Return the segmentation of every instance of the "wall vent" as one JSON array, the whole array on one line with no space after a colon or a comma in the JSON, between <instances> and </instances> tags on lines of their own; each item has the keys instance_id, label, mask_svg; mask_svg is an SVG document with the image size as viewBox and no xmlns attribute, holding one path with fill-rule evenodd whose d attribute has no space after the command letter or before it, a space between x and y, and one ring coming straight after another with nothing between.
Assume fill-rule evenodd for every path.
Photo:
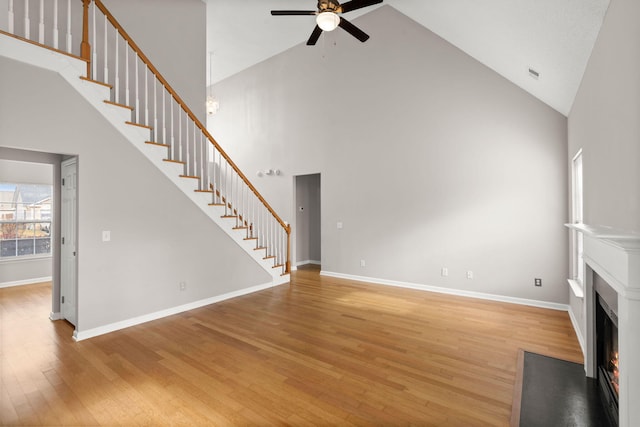
<instances>
[{"instance_id":1,"label":"wall vent","mask_svg":"<svg viewBox=\"0 0 640 427\"><path fill-rule=\"evenodd\" d=\"M529 68L528 70L530 77L531 77L537 80L539 79L540 73L534 69L533 68Z\"/></svg>"}]
</instances>

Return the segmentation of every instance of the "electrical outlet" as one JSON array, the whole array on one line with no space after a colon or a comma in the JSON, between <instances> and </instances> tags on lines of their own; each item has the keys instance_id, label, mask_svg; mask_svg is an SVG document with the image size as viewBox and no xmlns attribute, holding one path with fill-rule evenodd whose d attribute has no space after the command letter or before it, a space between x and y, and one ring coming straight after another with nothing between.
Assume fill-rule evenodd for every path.
<instances>
[{"instance_id":1,"label":"electrical outlet","mask_svg":"<svg viewBox=\"0 0 640 427\"><path fill-rule=\"evenodd\" d=\"M441 272L441 276L446 277L448 276L448 268L444 267L442 267Z\"/></svg>"},{"instance_id":2,"label":"electrical outlet","mask_svg":"<svg viewBox=\"0 0 640 427\"><path fill-rule=\"evenodd\" d=\"M467 271L467 279L473 279L473 271L469 271L471 270Z\"/></svg>"},{"instance_id":3,"label":"electrical outlet","mask_svg":"<svg viewBox=\"0 0 640 427\"><path fill-rule=\"evenodd\" d=\"M365 267L366 265L366 264L365 260L360 260L360 265L361 267Z\"/></svg>"},{"instance_id":4,"label":"electrical outlet","mask_svg":"<svg viewBox=\"0 0 640 427\"><path fill-rule=\"evenodd\" d=\"M180 291L185 291L186 289L186 282L180 282L179 287Z\"/></svg>"},{"instance_id":5,"label":"electrical outlet","mask_svg":"<svg viewBox=\"0 0 640 427\"><path fill-rule=\"evenodd\" d=\"M537 287L541 287L542 285L542 279L540 278L535 278L534 281L535 286Z\"/></svg>"}]
</instances>

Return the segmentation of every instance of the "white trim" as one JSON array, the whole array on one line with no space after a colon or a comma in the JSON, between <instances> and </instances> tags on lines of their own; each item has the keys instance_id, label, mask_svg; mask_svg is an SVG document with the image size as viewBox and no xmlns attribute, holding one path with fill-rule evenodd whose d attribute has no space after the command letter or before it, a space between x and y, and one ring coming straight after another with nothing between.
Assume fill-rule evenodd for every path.
<instances>
[{"instance_id":1,"label":"white trim","mask_svg":"<svg viewBox=\"0 0 640 427\"><path fill-rule=\"evenodd\" d=\"M73 339L76 341L80 341L126 328L191 310L241 296L267 289L279 285L275 280L268 283L247 288L212 297L159 311L97 327L83 331L74 330Z\"/></svg>"},{"instance_id":2,"label":"white trim","mask_svg":"<svg viewBox=\"0 0 640 427\"><path fill-rule=\"evenodd\" d=\"M577 320L574 315L572 310L570 306L568 312L568 313L573 327L583 354L583 357L586 358L585 341L584 337L582 333Z\"/></svg>"},{"instance_id":3,"label":"white trim","mask_svg":"<svg viewBox=\"0 0 640 427\"><path fill-rule=\"evenodd\" d=\"M520 298L455 289L419 284L367 277L324 271L319 273L324 276L334 277L377 284L412 289L473 298L524 305L563 311L569 311L569 305L521 298Z\"/></svg>"},{"instance_id":4,"label":"white trim","mask_svg":"<svg viewBox=\"0 0 640 427\"><path fill-rule=\"evenodd\" d=\"M306 260L304 261L297 261L295 265L297 266L295 267L299 266L311 264L317 265L321 265L321 261L313 260Z\"/></svg>"},{"instance_id":5,"label":"white trim","mask_svg":"<svg viewBox=\"0 0 640 427\"><path fill-rule=\"evenodd\" d=\"M11 257L4 257L0 259L0 264L21 263L19 262L37 261L44 260L52 258L52 252L47 254L39 254L23 255ZM47 222L46 220L42 222Z\"/></svg>"},{"instance_id":6,"label":"white trim","mask_svg":"<svg viewBox=\"0 0 640 427\"><path fill-rule=\"evenodd\" d=\"M53 321L59 320L63 319L61 312L51 312L49 316L49 319Z\"/></svg>"},{"instance_id":7,"label":"white trim","mask_svg":"<svg viewBox=\"0 0 640 427\"><path fill-rule=\"evenodd\" d=\"M574 162L578 157L582 155L582 153L583 149L581 147L576 153L572 159L572 162Z\"/></svg>"},{"instance_id":8,"label":"white trim","mask_svg":"<svg viewBox=\"0 0 640 427\"><path fill-rule=\"evenodd\" d=\"M582 285L578 280L572 279L567 279L568 282L573 293L576 297L581 299L584 298L584 290Z\"/></svg>"},{"instance_id":9,"label":"white trim","mask_svg":"<svg viewBox=\"0 0 640 427\"><path fill-rule=\"evenodd\" d=\"M6 288L15 286L19 286L35 284L44 282L48 282L52 281L52 276L48 276L46 277L34 278L22 280L7 282L0 283L0 288Z\"/></svg>"}]
</instances>

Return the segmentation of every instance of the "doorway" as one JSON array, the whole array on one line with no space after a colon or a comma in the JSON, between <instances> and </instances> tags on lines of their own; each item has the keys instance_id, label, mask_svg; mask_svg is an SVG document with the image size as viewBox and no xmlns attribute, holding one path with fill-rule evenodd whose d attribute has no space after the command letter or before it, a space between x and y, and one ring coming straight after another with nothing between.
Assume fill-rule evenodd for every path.
<instances>
[{"instance_id":1,"label":"doorway","mask_svg":"<svg viewBox=\"0 0 640 427\"><path fill-rule=\"evenodd\" d=\"M36 152L10 148L0 146L0 161L4 161L0 168L0 177L5 180L32 183L40 183L51 182L52 188L51 210L46 214L41 211L41 216L50 216L51 224L49 228L50 241L46 241L46 236L41 236L44 241L38 240L45 246L39 245L40 249L33 252L41 251L49 244L51 255L50 260L40 259L32 259L24 262L20 260L16 265L19 269L8 270L10 267L8 263L3 263L0 269L1 282L10 281L10 286L33 283L35 277L37 282L51 281L51 310L49 314L50 320L57 320L61 318L60 309L60 202L60 181L62 155L53 153ZM52 168L53 176L50 169L40 169L38 164ZM15 163L16 167L8 166ZM34 263L39 264L38 268ZM42 178L46 175L46 179Z\"/></svg>"},{"instance_id":2,"label":"doorway","mask_svg":"<svg viewBox=\"0 0 640 427\"><path fill-rule=\"evenodd\" d=\"M296 241L295 264L296 267L306 265L321 265L321 174L311 174L295 176L295 206L296 216L295 237Z\"/></svg>"}]
</instances>

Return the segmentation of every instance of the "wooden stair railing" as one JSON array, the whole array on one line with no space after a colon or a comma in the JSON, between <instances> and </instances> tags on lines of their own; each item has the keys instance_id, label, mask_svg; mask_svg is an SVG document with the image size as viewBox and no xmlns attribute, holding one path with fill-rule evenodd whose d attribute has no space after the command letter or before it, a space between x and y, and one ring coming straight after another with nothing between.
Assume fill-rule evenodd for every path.
<instances>
[{"instance_id":1,"label":"wooden stair railing","mask_svg":"<svg viewBox=\"0 0 640 427\"><path fill-rule=\"evenodd\" d=\"M290 251L291 226L283 221L211 135L206 128L118 22L100 0L81 0L82 32L78 50L73 46L73 20L80 15L78 0L60 0L8 0L8 27L0 31L58 51L60 34L66 41L64 53L79 57L88 63L86 79L111 87L111 99L105 100L108 104L127 109L132 117L127 123L150 131L151 138L146 143L167 151L167 161L182 165L184 169L180 177L197 181L197 192L210 194L212 198L210 205L224 207L224 217L235 221L234 229L245 234L244 240L255 240L255 250L264 250L264 259L273 259L274 268L282 268L282 275L291 272ZM36 21L31 22L30 10L36 2L39 7ZM32 29L37 38L31 38ZM67 18L59 20L59 14Z\"/></svg>"}]
</instances>

